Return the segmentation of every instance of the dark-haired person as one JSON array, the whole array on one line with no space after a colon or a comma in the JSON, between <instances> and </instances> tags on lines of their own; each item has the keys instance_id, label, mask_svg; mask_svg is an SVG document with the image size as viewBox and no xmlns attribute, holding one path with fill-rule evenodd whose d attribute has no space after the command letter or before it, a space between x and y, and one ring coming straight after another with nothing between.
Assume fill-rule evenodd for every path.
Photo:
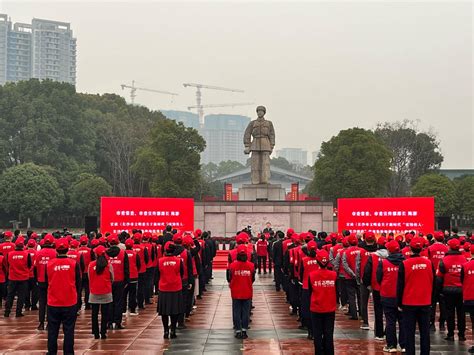
<instances>
[{"instance_id":1,"label":"dark-haired person","mask_svg":"<svg viewBox=\"0 0 474 355\"><path fill-rule=\"evenodd\" d=\"M60 328L62 324L64 334L63 349L64 354L74 354L74 336L75 324L77 316L77 299L81 283L80 266L75 260L67 257L67 253L69 245L67 239L63 238L56 241L56 245L57 257L48 261L46 280L48 287L47 303L48 319L48 354L52 355L57 354L58 347L57 342Z\"/></svg>"},{"instance_id":2,"label":"dark-haired person","mask_svg":"<svg viewBox=\"0 0 474 355\"><path fill-rule=\"evenodd\" d=\"M471 258L470 261L464 264L461 270L461 277L463 296L463 303L464 311L470 315L472 334L473 332L473 340L474 338L474 258ZM474 353L474 344L469 348L468 352L472 354ZM471 255L474 255L474 248L471 246Z\"/></svg>"},{"instance_id":3,"label":"dark-haired person","mask_svg":"<svg viewBox=\"0 0 474 355\"><path fill-rule=\"evenodd\" d=\"M235 338L244 339L248 338L247 332L249 321L251 302L253 295L253 283L255 279L255 268L254 263L248 261L248 249L244 244L242 244L237 247L237 253L236 260L230 264L229 268L227 271L227 279L231 291L233 320L235 333Z\"/></svg>"},{"instance_id":4,"label":"dark-haired person","mask_svg":"<svg viewBox=\"0 0 474 355\"><path fill-rule=\"evenodd\" d=\"M319 268L309 274L308 281L308 285L310 293L310 307L314 341L315 353L319 354L330 355L334 355L334 343L333 338L335 318L335 314L337 303L336 286L337 272L327 269L329 261L329 253L325 250L318 250L316 256Z\"/></svg>"},{"instance_id":5,"label":"dark-haired person","mask_svg":"<svg viewBox=\"0 0 474 355\"><path fill-rule=\"evenodd\" d=\"M133 249L137 255L140 261L140 267L138 271L139 275L138 274L137 291L137 304L139 309L144 309L145 291L146 269L146 265L148 261L148 253L145 247L141 242L142 236L140 232L135 232L133 235L134 244Z\"/></svg>"},{"instance_id":6,"label":"dark-haired person","mask_svg":"<svg viewBox=\"0 0 474 355\"><path fill-rule=\"evenodd\" d=\"M445 340L454 342L455 318L457 318L458 337L460 341L465 341L465 330L466 326L465 321L465 313L463 309L463 299L461 277L462 266L468 261L460 251L460 243L459 239L453 238L448 241L449 250L439 263L437 272L438 284L441 291L445 298L446 304L447 326L448 332Z\"/></svg>"},{"instance_id":7,"label":"dark-haired person","mask_svg":"<svg viewBox=\"0 0 474 355\"><path fill-rule=\"evenodd\" d=\"M174 255L180 257L183 262L183 266L184 270L182 280L182 297L184 302L186 302L187 297L194 284L193 266L191 253L183 245L183 235L181 231L173 236L173 242L175 246ZM184 308L183 313L179 315L178 320L178 329L182 329L186 328L185 323L185 319Z\"/></svg>"},{"instance_id":8,"label":"dark-haired person","mask_svg":"<svg viewBox=\"0 0 474 355\"><path fill-rule=\"evenodd\" d=\"M307 338L313 340L313 330L311 321L310 302L310 293L309 286L308 282L310 273L318 269L319 267L316 256L317 252L317 242L313 241L308 242L306 246L308 256L303 257L301 266L300 271L300 280L302 280L301 310L301 320L302 326L307 328L308 335Z\"/></svg>"},{"instance_id":9,"label":"dark-haired person","mask_svg":"<svg viewBox=\"0 0 474 355\"><path fill-rule=\"evenodd\" d=\"M28 285L28 291L27 296L25 302L25 310L31 309L33 311L38 309L38 287L35 279L34 270L34 266L36 262L37 246L35 239L30 239L27 243L27 250L30 256L32 265L29 276Z\"/></svg>"},{"instance_id":10,"label":"dark-haired person","mask_svg":"<svg viewBox=\"0 0 474 355\"><path fill-rule=\"evenodd\" d=\"M359 240L355 234L350 234L347 240L348 240L350 246L343 251L341 258L341 265L345 272L345 282L348 299L349 309L348 313L345 315L349 315L351 320L358 320L358 307L360 311L360 291L359 293L360 280L361 254L364 250L358 246Z\"/></svg>"},{"instance_id":11,"label":"dark-haired person","mask_svg":"<svg viewBox=\"0 0 474 355\"><path fill-rule=\"evenodd\" d=\"M433 264L434 269L437 270L439 264L441 260L445 255L449 249L444 243L444 234L441 230L434 233L434 241L427 249L429 258ZM445 297L438 292L435 292L432 305L430 319L430 330L435 332L436 328L435 323L436 311L437 303L439 303L439 331L445 331L446 313L446 306Z\"/></svg>"},{"instance_id":12,"label":"dark-haired person","mask_svg":"<svg viewBox=\"0 0 474 355\"><path fill-rule=\"evenodd\" d=\"M0 250L0 309L2 306L2 302L6 296L6 278L7 272L5 258Z\"/></svg>"},{"instance_id":13,"label":"dark-haired person","mask_svg":"<svg viewBox=\"0 0 474 355\"><path fill-rule=\"evenodd\" d=\"M81 288L79 298L79 303L78 308L80 309L82 305L82 291L84 291L84 297L85 309L88 310L90 309L89 298L89 282L87 270L91 261L91 249L87 246L89 242L87 235L82 235L79 241L81 246L78 248L78 252L82 257L84 265L84 271L81 284Z\"/></svg>"},{"instance_id":14,"label":"dark-haired person","mask_svg":"<svg viewBox=\"0 0 474 355\"><path fill-rule=\"evenodd\" d=\"M136 310L137 304L136 294L137 296L138 270L141 268L140 259L137 254L133 249L134 244L133 239L130 238L125 241L126 250L125 251L127 254L129 262L129 280L124 292L123 299L123 312L125 313L127 310L127 304L131 316L139 315Z\"/></svg>"},{"instance_id":15,"label":"dark-haired person","mask_svg":"<svg viewBox=\"0 0 474 355\"><path fill-rule=\"evenodd\" d=\"M405 327L406 341L406 354L411 355L415 355L415 337L416 325L418 324L420 336L420 355L426 355L430 353L430 332L429 327L431 303L435 286L435 271L430 260L420 255L426 240L420 237L413 237L410 243L410 247L412 253L411 257L400 263L399 268L397 282L397 306L402 309L403 325Z\"/></svg>"},{"instance_id":16,"label":"dark-haired person","mask_svg":"<svg viewBox=\"0 0 474 355\"><path fill-rule=\"evenodd\" d=\"M164 338L176 338L176 332L178 316L184 313L184 302L182 290L183 285L182 280L184 273L183 261L180 257L175 255L176 247L172 242L167 242L164 248L165 254L158 260L159 286L159 293L157 309L158 314L162 317L162 321L164 329Z\"/></svg>"},{"instance_id":17,"label":"dark-haired person","mask_svg":"<svg viewBox=\"0 0 474 355\"><path fill-rule=\"evenodd\" d=\"M258 267L258 274L261 274L262 264L263 264L264 275L265 274L267 273L267 267L266 267L268 255L268 242L266 238L265 234L262 233L256 244L257 259Z\"/></svg>"},{"instance_id":18,"label":"dark-haired person","mask_svg":"<svg viewBox=\"0 0 474 355\"><path fill-rule=\"evenodd\" d=\"M89 264L88 272L90 292L89 301L92 307L92 329L95 339L99 339L99 330L98 315L100 309L101 315L100 336L102 339L106 339L107 329L109 318L109 313L112 311L111 306L113 298L112 293L112 284L114 280L114 270L112 266L109 262L106 256L106 248L103 246L99 246L94 249L94 252L96 259Z\"/></svg>"},{"instance_id":19,"label":"dark-haired person","mask_svg":"<svg viewBox=\"0 0 474 355\"><path fill-rule=\"evenodd\" d=\"M280 291L282 287L283 279L284 275L283 274L283 257L284 259L283 250L283 241L285 236L282 231L277 231L276 234L277 239L275 241L272 246L272 258L274 265L274 275L275 285L276 291Z\"/></svg>"}]
</instances>

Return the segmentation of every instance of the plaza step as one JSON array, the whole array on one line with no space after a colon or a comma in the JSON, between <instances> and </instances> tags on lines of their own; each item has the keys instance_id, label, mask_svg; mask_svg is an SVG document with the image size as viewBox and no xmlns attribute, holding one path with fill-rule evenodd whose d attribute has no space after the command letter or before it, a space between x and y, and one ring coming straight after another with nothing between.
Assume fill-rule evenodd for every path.
<instances>
[{"instance_id":1,"label":"plaza step","mask_svg":"<svg viewBox=\"0 0 474 355\"><path fill-rule=\"evenodd\" d=\"M229 250L217 250L216 255L213 261L213 269L216 270L223 270L227 269L228 258Z\"/></svg>"}]
</instances>

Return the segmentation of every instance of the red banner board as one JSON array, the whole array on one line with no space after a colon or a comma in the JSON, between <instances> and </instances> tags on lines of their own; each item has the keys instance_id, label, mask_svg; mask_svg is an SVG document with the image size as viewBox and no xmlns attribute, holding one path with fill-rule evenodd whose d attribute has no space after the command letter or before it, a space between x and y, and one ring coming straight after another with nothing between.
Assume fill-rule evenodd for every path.
<instances>
[{"instance_id":1,"label":"red banner board","mask_svg":"<svg viewBox=\"0 0 474 355\"><path fill-rule=\"evenodd\" d=\"M225 183L225 201L232 201L233 199L233 197L232 184L228 183Z\"/></svg>"},{"instance_id":2,"label":"red banner board","mask_svg":"<svg viewBox=\"0 0 474 355\"><path fill-rule=\"evenodd\" d=\"M425 233L423 234L433 233L435 217L434 214L434 198L430 197L409 197L405 198L364 198L338 199L338 231L349 230L350 232L361 233L367 231L371 231L377 234L394 232L395 234L412 231Z\"/></svg>"},{"instance_id":3,"label":"red banner board","mask_svg":"<svg viewBox=\"0 0 474 355\"><path fill-rule=\"evenodd\" d=\"M298 201L299 199L299 183L292 183L291 185L290 200L293 201Z\"/></svg>"},{"instance_id":4,"label":"red banner board","mask_svg":"<svg viewBox=\"0 0 474 355\"><path fill-rule=\"evenodd\" d=\"M183 198L152 198L130 197L101 197L101 213L100 220L101 232L119 233L123 231L130 231L133 229L138 229L144 232L161 233L168 224L174 228L183 231L193 231L194 227L194 200Z\"/></svg>"}]
</instances>

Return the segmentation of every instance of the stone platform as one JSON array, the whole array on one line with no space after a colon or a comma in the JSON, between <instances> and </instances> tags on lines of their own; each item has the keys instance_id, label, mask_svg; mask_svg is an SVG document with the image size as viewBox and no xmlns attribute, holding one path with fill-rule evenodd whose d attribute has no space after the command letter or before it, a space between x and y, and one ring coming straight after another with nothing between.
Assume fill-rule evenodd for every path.
<instances>
[{"instance_id":1,"label":"stone platform","mask_svg":"<svg viewBox=\"0 0 474 355\"><path fill-rule=\"evenodd\" d=\"M277 184L244 184L239 190L239 201L284 201L286 196L286 192L284 188Z\"/></svg>"}]
</instances>

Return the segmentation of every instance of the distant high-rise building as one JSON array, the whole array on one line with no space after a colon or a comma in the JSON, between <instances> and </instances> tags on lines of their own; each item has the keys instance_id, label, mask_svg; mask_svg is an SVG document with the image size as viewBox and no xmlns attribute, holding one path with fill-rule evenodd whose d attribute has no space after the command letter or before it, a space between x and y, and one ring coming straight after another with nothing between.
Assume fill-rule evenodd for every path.
<instances>
[{"instance_id":1,"label":"distant high-rise building","mask_svg":"<svg viewBox=\"0 0 474 355\"><path fill-rule=\"evenodd\" d=\"M312 164L310 165L314 165L314 164L318 158L319 150L318 151L314 151L310 154L312 154Z\"/></svg>"},{"instance_id":2,"label":"distant high-rise building","mask_svg":"<svg viewBox=\"0 0 474 355\"><path fill-rule=\"evenodd\" d=\"M276 151L276 153L277 157L281 157L285 158L288 162L297 166L306 166L307 164L307 151L300 148L283 148Z\"/></svg>"},{"instance_id":3,"label":"distant high-rise building","mask_svg":"<svg viewBox=\"0 0 474 355\"><path fill-rule=\"evenodd\" d=\"M197 114L190 112L183 111L165 110L161 110L161 113L166 117L170 119L176 120L178 122L182 122L186 127L190 127L195 129L199 129L199 118Z\"/></svg>"},{"instance_id":4,"label":"distant high-rise building","mask_svg":"<svg viewBox=\"0 0 474 355\"><path fill-rule=\"evenodd\" d=\"M237 115L217 114L206 116L204 127L199 131L206 141L206 148L201 157L202 163L206 164L212 162L217 164L228 160L237 161L245 165L249 155L244 155L243 138L244 132L247 126L250 121L249 117Z\"/></svg>"},{"instance_id":5,"label":"distant high-rise building","mask_svg":"<svg viewBox=\"0 0 474 355\"><path fill-rule=\"evenodd\" d=\"M32 78L45 79L76 84L76 42L69 23L37 19L33 19L31 24L18 23L12 24L7 15L0 14L0 84L11 81L13 82Z\"/></svg>"}]
</instances>

